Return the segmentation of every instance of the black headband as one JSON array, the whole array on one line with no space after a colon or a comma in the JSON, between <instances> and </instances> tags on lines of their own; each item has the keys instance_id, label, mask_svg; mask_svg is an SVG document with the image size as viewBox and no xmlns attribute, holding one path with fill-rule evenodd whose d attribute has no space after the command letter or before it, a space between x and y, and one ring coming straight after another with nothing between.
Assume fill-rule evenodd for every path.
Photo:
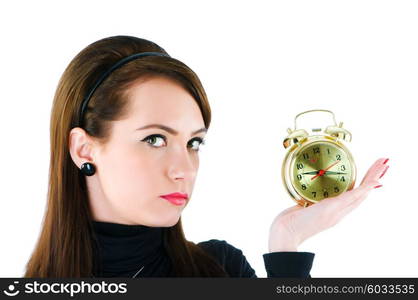
<instances>
[{"instance_id":1,"label":"black headband","mask_svg":"<svg viewBox=\"0 0 418 300\"><path fill-rule=\"evenodd\" d=\"M79 115L79 126L77 126L82 128L84 112L86 108L91 97L100 84L115 70L125 64L135 59L141 58L147 56L160 56L171 57L167 54L158 52L143 52L141 53L136 53L120 60L108 69L98 80L91 89L90 91L84 99L81 105L81 109Z\"/></svg>"}]
</instances>

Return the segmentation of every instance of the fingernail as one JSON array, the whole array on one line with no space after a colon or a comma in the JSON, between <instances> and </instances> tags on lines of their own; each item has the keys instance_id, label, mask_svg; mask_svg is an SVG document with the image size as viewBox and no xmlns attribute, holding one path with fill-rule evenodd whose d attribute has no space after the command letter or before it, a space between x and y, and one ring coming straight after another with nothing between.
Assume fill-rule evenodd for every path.
<instances>
[{"instance_id":1,"label":"fingernail","mask_svg":"<svg viewBox=\"0 0 418 300\"><path fill-rule=\"evenodd\" d=\"M385 170L383 172L379 178L379 179L383 177L389 167L390 166L386 166Z\"/></svg>"},{"instance_id":2,"label":"fingernail","mask_svg":"<svg viewBox=\"0 0 418 300\"><path fill-rule=\"evenodd\" d=\"M376 188L383 187L381 186L383 185L378 185L373 188Z\"/></svg>"},{"instance_id":3,"label":"fingernail","mask_svg":"<svg viewBox=\"0 0 418 300\"><path fill-rule=\"evenodd\" d=\"M382 163L385 164L388 162L389 158L388 158Z\"/></svg>"}]
</instances>

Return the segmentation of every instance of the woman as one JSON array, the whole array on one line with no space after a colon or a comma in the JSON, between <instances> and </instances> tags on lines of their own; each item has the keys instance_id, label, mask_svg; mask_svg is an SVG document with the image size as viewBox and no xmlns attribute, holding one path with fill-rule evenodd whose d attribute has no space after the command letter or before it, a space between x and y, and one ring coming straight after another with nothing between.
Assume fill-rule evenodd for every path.
<instances>
[{"instance_id":1,"label":"woman","mask_svg":"<svg viewBox=\"0 0 418 300\"><path fill-rule=\"evenodd\" d=\"M115 36L100 40L86 47L73 59L60 79L54 99L51 117L51 153L47 209L38 243L26 267L25 277L178 277L257 277L241 251L224 241L214 239L196 244L185 239L181 223L181 213L190 200L199 164L198 150L210 125L211 111L205 92L196 74L183 63L169 56L164 49L150 41L130 36ZM297 246L307 238L331 226L364 200L370 190L378 184L378 177L386 170L384 159L379 159L370 169L360 186L339 196L339 202L330 198L307 208L294 206L278 215L270 227L269 250L263 257L269 277L309 277L314 254L309 252L297 252Z\"/></svg>"}]
</instances>

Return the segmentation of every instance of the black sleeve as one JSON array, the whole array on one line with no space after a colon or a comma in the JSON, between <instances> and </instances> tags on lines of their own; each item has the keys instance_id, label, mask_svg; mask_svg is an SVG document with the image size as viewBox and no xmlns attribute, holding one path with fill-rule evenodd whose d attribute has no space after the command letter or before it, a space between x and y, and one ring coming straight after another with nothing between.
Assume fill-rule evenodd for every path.
<instances>
[{"instance_id":1,"label":"black sleeve","mask_svg":"<svg viewBox=\"0 0 418 300\"><path fill-rule=\"evenodd\" d=\"M276 278L280 277L295 278L310 278L310 272L312 265L314 257L314 253L308 252L274 252L270 253L263 254L264 262L267 273L267 277L272 277Z\"/></svg>"},{"instance_id":2,"label":"black sleeve","mask_svg":"<svg viewBox=\"0 0 418 300\"><path fill-rule=\"evenodd\" d=\"M263 255L264 262L268 278L273 277L310 277L309 273L313 263L314 254L309 252L274 252L272 253L267 253ZM224 268L228 273L230 277L257 277L255 271L249 263L241 250L231 245L224 240L211 239L207 241L198 243L198 245L217 260Z\"/></svg>"}]
</instances>

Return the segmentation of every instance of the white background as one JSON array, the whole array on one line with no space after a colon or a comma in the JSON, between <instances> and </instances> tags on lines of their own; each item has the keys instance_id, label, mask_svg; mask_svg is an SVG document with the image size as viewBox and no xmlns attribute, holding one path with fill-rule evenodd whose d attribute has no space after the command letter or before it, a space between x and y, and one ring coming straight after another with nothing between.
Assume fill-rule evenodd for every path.
<instances>
[{"instance_id":1,"label":"white background","mask_svg":"<svg viewBox=\"0 0 418 300\"><path fill-rule=\"evenodd\" d=\"M259 277L266 277L262 256L267 250L268 228L277 214L294 203L287 194L281 179L280 170L286 150L281 146L288 127L293 127L295 114L316 108L332 110L336 116L353 135L353 141L347 145L354 155L358 169L357 186L372 163L380 157L390 157L390 167L382 181L383 187L372 192L364 203L334 227L308 239L297 250L315 253L311 277L417 277L418 270L416 170L418 155L417 151L418 41L418 5L416 1L265 1L102 1L21 1L3 2L0 8L1 57L0 148L1 165L0 180L0 277L20 277L36 242L45 210L49 161L49 120L52 101L59 78L72 58L87 45L99 39L114 35L133 35L151 40L162 46L171 56L183 61L198 74L208 94L213 113L213 120L201 156L201 162L192 200L182 216L186 237L194 243L213 238L225 240L242 251ZM327 114L318 114L315 127L331 125L332 119Z\"/></svg>"}]
</instances>

